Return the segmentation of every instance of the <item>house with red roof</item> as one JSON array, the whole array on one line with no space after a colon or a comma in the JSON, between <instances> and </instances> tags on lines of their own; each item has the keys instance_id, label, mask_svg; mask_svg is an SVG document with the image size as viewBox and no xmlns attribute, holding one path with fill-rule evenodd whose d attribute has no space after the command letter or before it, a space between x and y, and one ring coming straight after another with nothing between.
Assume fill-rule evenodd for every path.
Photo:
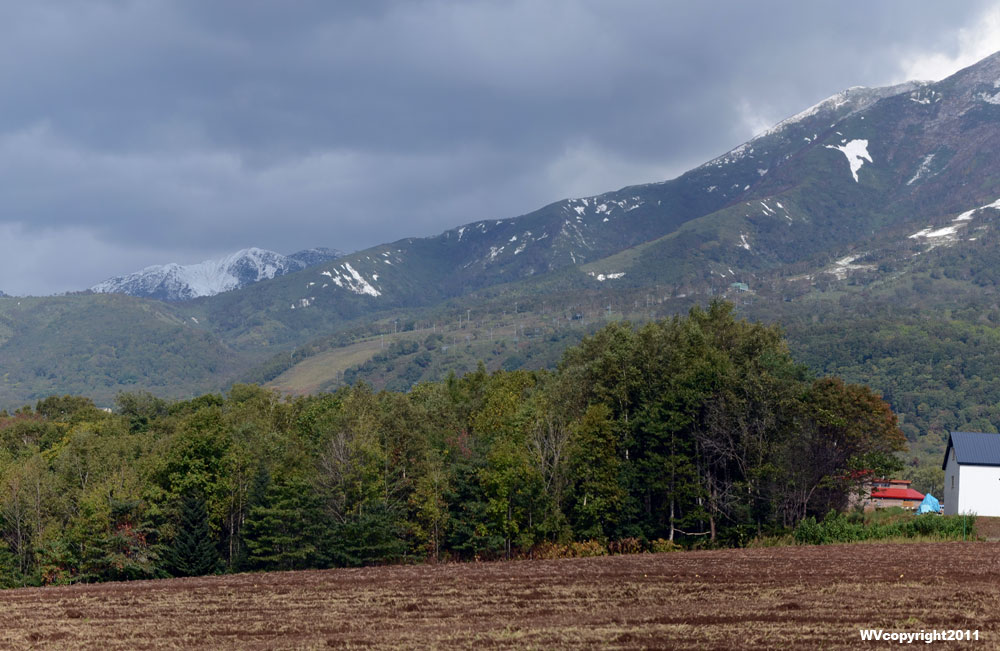
<instances>
[{"instance_id":1,"label":"house with red roof","mask_svg":"<svg viewBox=\"0 0 1000 651\"><path fill-rule=\"evenodd\" d=\"M911 488L909 480L889 480L882 485L878 486L873 485L868 502L871 508L879 508L900 507L910 509L916 509L924 499L924 494Z\"/></svg>"},{"instance_id":2,"label":"house with red roof","mask_svg":"<svg viewBox=\"0 0 1000 651\"><path fill-rule=\"evenodd\" d=\"M900 507L908 509L917 509L925 495L911 488L909 480L878 478L872 477L868 470L868 478L861 483L860 491L852 494L849 500L849 508L856 508L860 507L867 511L881 508Z\"/></svg>"}]
</instances>

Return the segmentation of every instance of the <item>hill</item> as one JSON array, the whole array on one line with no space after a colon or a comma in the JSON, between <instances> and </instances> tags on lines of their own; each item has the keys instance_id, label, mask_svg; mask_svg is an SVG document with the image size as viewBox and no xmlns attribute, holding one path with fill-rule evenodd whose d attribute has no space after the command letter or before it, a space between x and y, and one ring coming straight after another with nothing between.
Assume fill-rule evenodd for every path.
<instances>
[{"instance_id":1,"label":"hill","mask_svg":"<svg viewBox=\"0 0 1000 651\"><path fill-rule=\"evenodd\" d=\"M46 298L0 298L0 403L10 408L54 394L88 395L103 404L110 404L119 391L148 390L165 396L180 397L214 389L222 382L230 381L241 367L238 357L213 334L177 313L168 304L115 295L72 295Z\"/></svg>"}]
</instances>

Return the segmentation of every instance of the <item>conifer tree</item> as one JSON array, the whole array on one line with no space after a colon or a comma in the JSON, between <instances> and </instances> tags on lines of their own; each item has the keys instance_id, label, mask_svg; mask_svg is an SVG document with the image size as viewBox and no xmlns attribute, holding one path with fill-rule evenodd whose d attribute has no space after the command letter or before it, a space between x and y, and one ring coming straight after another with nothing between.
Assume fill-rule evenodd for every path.
<instances>
[{"instance_id":1,"label":"conifer tree","mask_svg":"<svg viewBox=\"0 0 1000 651\"><path fill-rule=\"evenodd\" d=\"M291 480L270 483L261 502L250 508L244 529L248 566L254 569L271 570L288 570L315 567L321 560L318 545L320 538L319 502L314 489L299 480Z\"/></svg>"},{"instance_id":2,"label":"conifer tree","mask_svg":"<svg viewBox=\"0 0 1000 651\"><path fill-rule=\"evenodd\" d=\"M177 525L177 533L171 546L169 556L171 571L175 576L199 576L213 573L217 569L220 558L213 540L204 498L200 493L190 493L182 499Z\"/></svg>"}]
</instances>

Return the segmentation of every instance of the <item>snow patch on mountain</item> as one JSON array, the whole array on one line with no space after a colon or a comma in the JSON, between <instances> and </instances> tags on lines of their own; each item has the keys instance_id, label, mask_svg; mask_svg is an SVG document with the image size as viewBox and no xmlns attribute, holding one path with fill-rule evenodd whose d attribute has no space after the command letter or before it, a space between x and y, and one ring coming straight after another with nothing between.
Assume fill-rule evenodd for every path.
<instances>
[{"instance_id":1,"label":"snow patch on mountain","mask_svg":"<svg viewBox=\"0 0 1000 651\"><path fill-rule=\"evenodd\" d=\"M118 293L170 301L186 300L206 296L210 296L240 288L253 283L303 269L308 266L303 260L257 248L247 248L222 258L189 265L172 264L150 266L136 272L110 279L93 286L91 290L97 293ZM312 249L292 255L307 259L322 259L332 250Z\"/></svg>"},{"instance_id":2,"label":"snow patch on mountain","mask_svg":"<svg viewBox=\"0 0 1000 651\"><path fill-rule=\"evenodd\" d=\"M870 163L874 162L867 150L868 143L868 139L857 139L840 146L834 145L826 145L826 148L839 150L844 154L848 161L852 175L855 181L859 183L858 172L866 159Z\"/></svg>"},{"instance_id":3,"label":"snow patch on mountain","mask_svg":"<svg viewBox=\"0 0 1000 651\"><path fill-rule=\"evenodd\" d=\"M996 105L1000 105L1000 93L991 94L983 92L978 94L977 98L987 103Z\"/></svg>"},{"instance_id":4,"label":"snow patch on mountain","mask_svg":"<svg viewBox=\"0 0 1000 651\"><path fill-rule=\"evenodd\" d=\"M915 174L906 184L908 187L920 179L929 172L931 164L934 158L934 154L929 154L924 158Z\"/></svg>"},{"instance_id":5,"label":"snow patch on mountain","mask_svg":"<svg viewBox=\"0 0 1000 651\"><path fill-rule=\"evenodd\" d=\"M380 296L381 292L367 280L349 263L345 262L337 267L335 266L332 271L323 271L320 275L330 278L332 282L339 287L360 295L368 295L374 297ZM378 274L373 274L373 280L377 282Z\"/></svg>"},{"instance_id":6,"label":"snow patch on mountain","mask_svg":"<svg viewBox=\"0 0 1000 651\"><path fill-rule=\"evenodd\" d=\"M854 255L849 255L841 258L835 261L833 266L824 271L830 273L840 280L844 280L850 271L872 271L876 269L876 265L866 264L854 264L857 259L866 254L864 253Z\"/></svg>"},{"instance_id":7,"label":"snow patch on mountain","mask_svg":"<svg viewBox=\"0 0 1000 651\"><path fill-rule=\"evenodd\" d=\"M842 120L866 109L882 99L904 93L919 92L934 82L926 81L909 81L892 86L872 88L856 86L836 94L780 122L774 126L756 135L749 141L706 163L699 168L715 167L719 168L746 158L753 158L757 147L767 149L767 138L779 135L788 128L821 116L825 117L831 113L836 120ZM818 134L813 133L812 138L804 137L806 143L815 142ZM838 122L831 122L828 128L833 128ZM932 97L932 101L938 101L941 97Z\"/></svg>"},{"instance_id":8,"label":"snow patch on mountain","mask_svg":"<svg viewBox=\"0 0 1000 651\"><path fill-rule=\"evenodd\" d=\"M986 209L1000 210L1000 198L994 202L965 211L956 216L949 225L939 227L929 226L908 236L908 238L928 243L931 248L941 245L949 245L955 243L960 237L960 229L969 227L973 218L978 211ZM977 238L969 238L972 242Z\"/></svg>"},{"instance_id":9,"label":"snow patch on mountain","mask_svg":"<svg viewBox=\"0 0 1000 651\"><path fill-rule=\"evenodd\" d=\"M592 272L588 272L590 276L601 282L608 280L618 279L623 277L626 275L625 272L617 272L605 274L601 273Z\"/></svg>"},{"instance_id":10,"label":"snow patch on mountain","mask_svg":"<svg viewBox=\"0 0 1000 651\"><path fill-rule=\"evenodd\" d=\"M592 197L566 200L562 209L568 213L575 212L578 221L587 214L596 215L611 215L617 209L622 212L629 212L638 208L644 204L640 196L632 196L622 199L613 199L614 193L609 194Z\"/></svg>"},{"instance_id":11,"label":"snow patch on mountain","mask_svg":"<svg viewBox=\"0 0 1000 651\"><path fill-rule=\"evenodd\" d=\"M997 201L966 211L958 215L953 221L954 222L970 221L975 212L984 209L991 209L1000 210L1000 198Z\"/></svg>"},{"instance_id":12,"label":"snow patch on mountain","mask_svg":"<svg viewBox=\"0 0 1000 651\"><path fill-rule=\"evenodd\" d=\"M942 238L953 239L953 237L957 231L957 226L948 226L936 229L929 227L908 236L911 239L915 239L924 238L933 240Z\"/></svg>"}]
</instances>

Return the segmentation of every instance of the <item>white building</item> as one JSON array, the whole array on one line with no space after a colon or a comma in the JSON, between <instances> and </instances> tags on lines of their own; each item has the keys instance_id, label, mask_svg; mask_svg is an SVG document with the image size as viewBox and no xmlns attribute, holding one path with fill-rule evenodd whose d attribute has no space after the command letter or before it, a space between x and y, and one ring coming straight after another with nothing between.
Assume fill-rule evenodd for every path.
<instances>
[{"instance_id":1,"label":"white building","mask_svg":"<svg viewBox=\"0 0 1000 651\"><path fill-rule=\"evenodd\" d=\"M995 517L1000 516L1000 434L971 432L950 432L943 465L945 476L943 508L946 515L963 514L972 514Z\"/></svg>"}]
</instances>

